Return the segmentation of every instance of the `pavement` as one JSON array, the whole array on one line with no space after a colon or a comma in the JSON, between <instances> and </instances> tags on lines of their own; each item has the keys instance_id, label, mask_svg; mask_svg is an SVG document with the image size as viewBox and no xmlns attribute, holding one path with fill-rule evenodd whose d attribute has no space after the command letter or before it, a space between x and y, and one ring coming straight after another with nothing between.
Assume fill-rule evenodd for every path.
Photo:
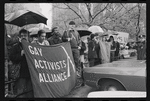
<instances>
[{"instance_id":1,"label":"pavement","mask_svg":"<svg viewBox=\"0 0 150 101\"><path fill-rule=\"evenodd\" d=\"M77 85L79 86L75 87L76 88L72 90L69 95L65 96L67 98L87 98L87 95L91 92L96 90L96 88L93 88L87 85L83 86L81 86ZM79 82L81 82L80 80Z\"/></svg>"}]
</instances>

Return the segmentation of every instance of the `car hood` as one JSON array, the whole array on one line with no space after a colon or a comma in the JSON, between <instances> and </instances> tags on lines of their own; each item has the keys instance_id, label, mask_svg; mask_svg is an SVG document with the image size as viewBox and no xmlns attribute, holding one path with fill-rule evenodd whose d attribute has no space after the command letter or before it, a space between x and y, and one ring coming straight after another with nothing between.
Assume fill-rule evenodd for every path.
<instances>
[{"instance_id":1,"label":"car hood","mask_svg":"<svg viewBox=\"0 0 150 101\"><path fill-rule=\"evenodd\" d=\"M128 97L132 98L130 97L134 98L138 97L136 98L140 97L144 97L145 99L146 95L146 92L138 91L93 91L95 92L90 92L87 97L90 98L113 98L111 97L116 98L121 98L119 97L126 98L130 98Z\"/></svg>"},{"instance_id":2,"label":"car hood","mask_svg":"<svg viewBox=\"0 0 150 101\"><path fill-rule=\"evenodd\" d=\"M116 67L88 67L90 68L85 68L84 71L86 73L91 73L102 74L106 74L121 75L129 75L142 76L146 76L146 67L140 67L142 68L138 67L138 68L133 67L135 68L127 67L120 67L122 68Z\"/></svg>"}]
</instances>

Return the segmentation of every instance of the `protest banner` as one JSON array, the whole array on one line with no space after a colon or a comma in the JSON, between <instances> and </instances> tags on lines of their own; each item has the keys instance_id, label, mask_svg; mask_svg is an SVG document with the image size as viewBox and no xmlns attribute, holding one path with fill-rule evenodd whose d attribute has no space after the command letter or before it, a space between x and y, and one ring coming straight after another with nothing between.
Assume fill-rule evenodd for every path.
<instances>
[{"instance_id":1,"label":"protest banner","mask_svg":"<svg viewBox=\"0 0 150 101\"><path fill-rule=\"evenodd\" d=\"M23 47L29 68L30 73L33 87L34 95L35 98L47 98L47 97L51 98L62 97L69 94L69 93L75 85L76 81L76 72L73 58L72 53L69 42L63 43L57 45L47 46L42 46L34 44L28 43L27 41L23 40L22 39L22 43Z\"/></svg>"},{"instance_id":2,"label":"protest banner","mask_svg":"<svg viewBox=\"0 0 150 101\"><path fill-rule=\"evenodd\" d=\"M123 32L116 32L118 33L117 38L118 42L121 43L127 44L129 36L129 33Z\"/></svg>"}]
</instances>

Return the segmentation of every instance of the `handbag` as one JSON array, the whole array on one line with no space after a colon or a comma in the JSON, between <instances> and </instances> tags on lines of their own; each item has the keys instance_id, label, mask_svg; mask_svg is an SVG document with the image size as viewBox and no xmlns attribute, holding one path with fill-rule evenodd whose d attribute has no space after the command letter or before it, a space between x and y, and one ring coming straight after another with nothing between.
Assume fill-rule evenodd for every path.
<instances>
[{"instance_id":1,"label":"handbag","mask_svg":"<svg viewBox=\"0 0 150 101\"><path fill-rule=\"evenodd\" d=\"M12 64L12 66L10 66L9 71L9 77L14 80L18 79L20 75L20 71L21 65L20 63L16 64Z\"/></svg>"}]
</instances>

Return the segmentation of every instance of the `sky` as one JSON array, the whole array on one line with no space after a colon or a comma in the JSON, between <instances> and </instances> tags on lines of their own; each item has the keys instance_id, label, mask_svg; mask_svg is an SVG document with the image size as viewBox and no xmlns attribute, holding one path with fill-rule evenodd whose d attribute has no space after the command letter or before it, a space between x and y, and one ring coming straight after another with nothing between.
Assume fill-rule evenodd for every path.
<instances>
[{"instance_id":1,"label":"sky","mask_svg":"<svg viewBox=\"0 0 150 101\"><path fill-rule=\"evenodd\" d=\"M51 30L52 24L52 3L41 3L39 4L41 9L42 9L42 14L46 16L48 18L47 23L48 26Z\"/></svg>"}]
</instances>

